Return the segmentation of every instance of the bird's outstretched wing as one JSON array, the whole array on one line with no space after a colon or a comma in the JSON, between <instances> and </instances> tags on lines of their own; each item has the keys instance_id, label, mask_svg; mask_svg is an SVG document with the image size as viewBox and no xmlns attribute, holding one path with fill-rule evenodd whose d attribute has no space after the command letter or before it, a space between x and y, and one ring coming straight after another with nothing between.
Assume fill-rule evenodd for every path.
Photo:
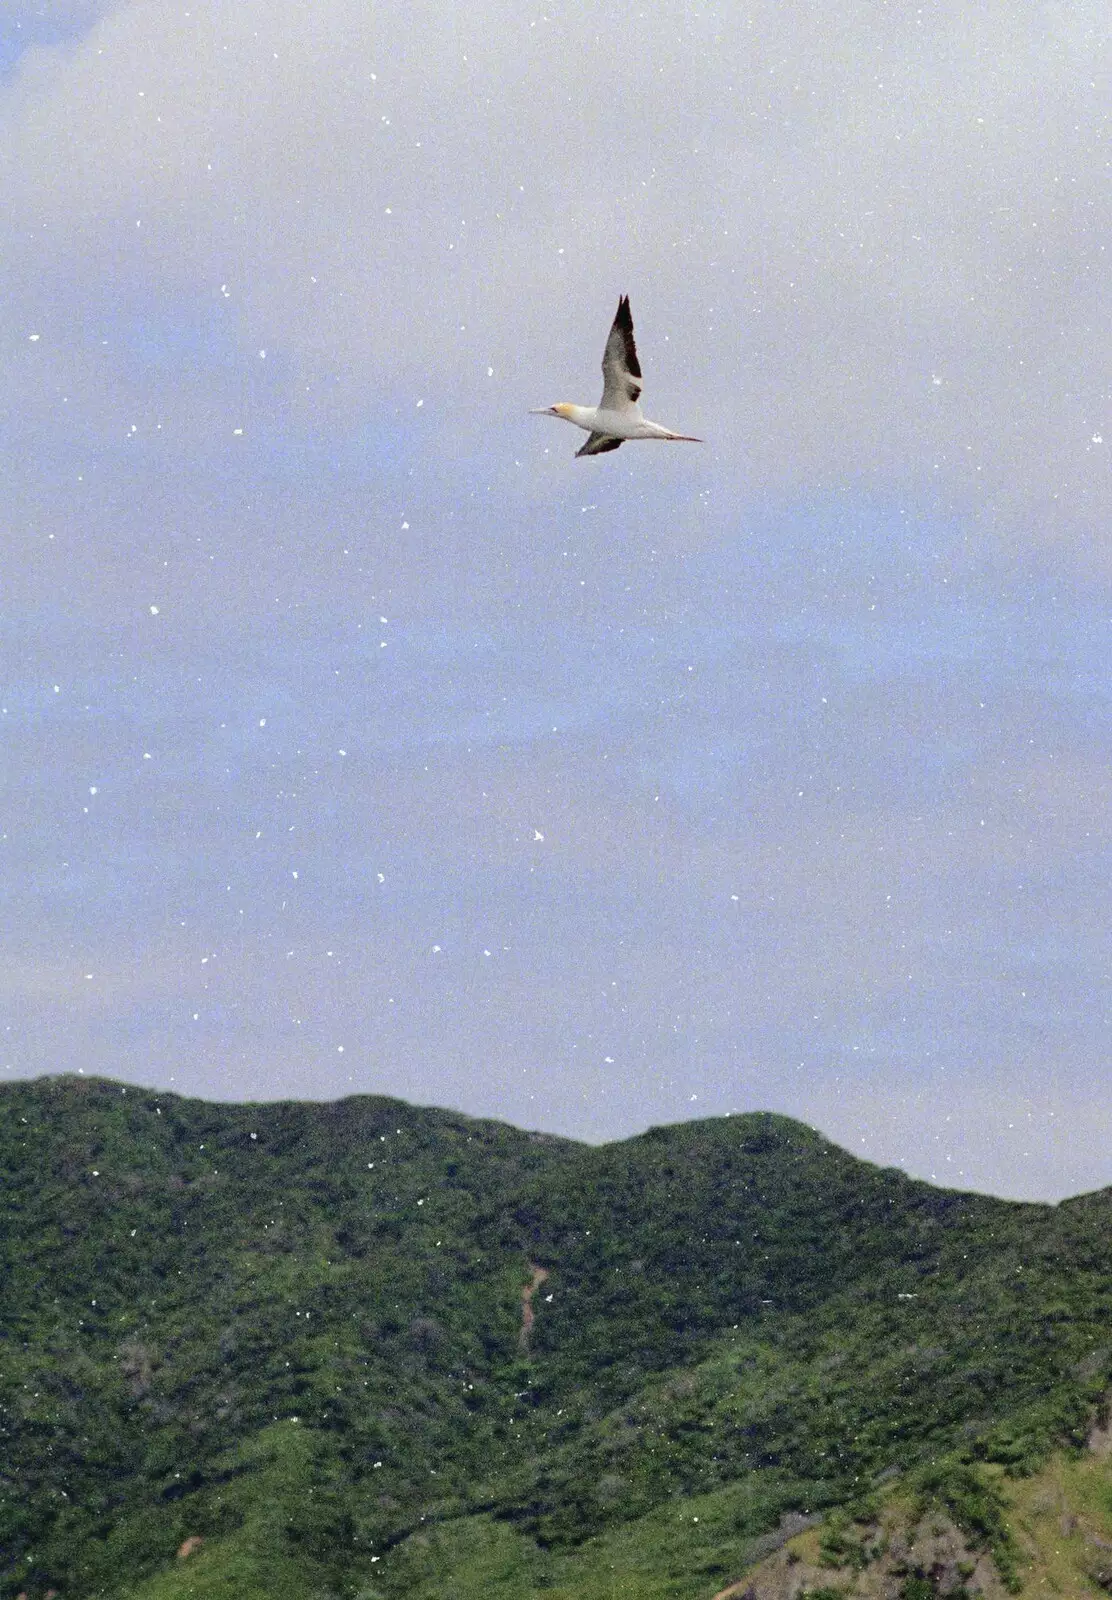
<instances>
[{"instance_id":1,"label":"bird's outstretched wing","mask_svg":"<svg viewBox=\"0 0 1112 1600\"><path fill-rule=\"evenodd\" d=\"M576 453L577 457L601 454L619 448L624 441L602 433L591 432L585 444Z\"/></svg>"},{"instance_id":2,"label":"bird's outstretched wing","mask_svg":"<svg viewBox=\"0 0 1112 1600\"><path fill-rule=\"evenodd\" d=\"M618 411L627 410L635 405L642 390L641 371L637 356L628 297L622 296L607 340L602 363L604 386L600 409Z\"/></svg>"}]
</instances>

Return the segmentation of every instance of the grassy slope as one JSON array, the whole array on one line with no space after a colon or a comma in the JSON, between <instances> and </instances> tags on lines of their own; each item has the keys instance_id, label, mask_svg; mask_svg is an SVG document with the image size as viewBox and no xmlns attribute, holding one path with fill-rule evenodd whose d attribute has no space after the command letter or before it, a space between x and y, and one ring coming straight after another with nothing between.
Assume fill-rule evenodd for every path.
<instances>
[{"instance_id":1,"label":"grassy slope","mask_svg":"<svg viewBox=\"0 0 1112 1600\"><path fill-rule=\"evenodd\" d=\"M780 1552L751 1568L733 1600L751 1589L753 1600L780 1600L793 1579L811 1589L833 1588L850 1600L879 1600L889 1596L922 1600L935 1593L946 1593L964 1577L969 1592L1002 1598L1010 1592L1075 1599L1107 1593L1112 1583L1112 1465L1107 1454L1053 1454L1037 1472L1020 1478L1008 1477L999 1465L974 1469L983 1495L996 1501L1008 1554L1003 1563L1007 1584L985 1556L989 1541L958 1530L940 1500L897 1487L876 1498L866 1521L835 1520L790 1540Z\"/></svg>"},{"instance_id":2,"label":"grassy slope","mask_svg":"<svg viewBox=\"0 0 1112 1600\"><path fill-rule=\"evenodd\" d=\"M750 1590L757 1600L780 1600L794 1578L812 1593L832 1590L850 1600L873 1600L947 1592L930 1584L931 1567L948 1544L958 1547L956 1567L969 1573L969 1591L1002 1600L1009 1591L987 1554L985 1541L961 1532L943 1504L897 1487L881 1494L868 1523L849 1524L840 1548L868 1552L864 1562L833 1556L827 1526L799 1535L763 1562L757 1529L766 1524L771 1504L737 1483L713 1494L672 1501L640 1519L570 1549L548 1550L491 1516L460 1519L411 1536L392 1556L392 1571L369 1576L358 1591L362 1600L405 1594L408 1600L629 1600L706 1600L737 1583L736 1600ZM998 1498L1013 1550L1013 1592L1074 1600L1107 1592L1112 1579L1112 1471L1108 1459L1055 1453L1031 1476L1015 1480L991 1465L976 1470ZM133 1600L186 1600L193 1596L235 1600L293 1600L306 1594L304 1575L293 1563L267 1560L269 1545L257 1525L176 1565L134 1591Z\"/></svg>"},{"instance_id":3,"label":"grassy slope","mask_svg":"<svg viewBox=\"0 0 1112 1600\"><path fill-rule=\"evenodd\" d=\"M328 1568L336 1549L406 1526L428 1502L431 1477L447 1461L449 1490L501 1454L513 1401L501 1374L517 1337L521 1253L485 1247L476 1221L557 1157L561 1146L489 1124L369 1098L333 1106L211 1106L94 1082L53 1080L0 1093L0 1175L5 1212L0 1242L3 1281L0 1548L32 1553L15 1571L24 1579L110 1593L120 1574L169 1556L183 1537L218 1530L240 1514L227 1486L258 1471L235 1455L277 1418L304 1415L317 1443L305 1475L320 1493L295 1493L301 1550ZM375 1494L358 1503L351 1489L374 1473Z\"/></svg>"},{"instance_id":4,"label":"grassy slope","mask_svg":"<svg viewBox=\"0 0 1112 1600\"><path fill-rule=\"evenodd\" d=\"M150 1575L143 1596L478 1593L531 1591L712 1595L784 1512L820 1509L855 1495L877 1475L953 1452L1018 1471L1039 1463L1054 1440L1078 1438L1112 1368L1112 1233L1105 1194L1053 1209L950 1194L857 1161L786 1118L756 1116L685 1125L597 1151L369 1097L330 1106L216 1106L71 1078L0 1090L0 1175L6 1212L0 1266L11 1286L3 1325L0 1544L15 1552L10 1577L29 1591L115 1594ZM520 1296L532 1260L548 1267L529 1353L519 1350ZM206 1543L180 1564L173 1551L196 1534Z\"/></svg>"}]
</instances>

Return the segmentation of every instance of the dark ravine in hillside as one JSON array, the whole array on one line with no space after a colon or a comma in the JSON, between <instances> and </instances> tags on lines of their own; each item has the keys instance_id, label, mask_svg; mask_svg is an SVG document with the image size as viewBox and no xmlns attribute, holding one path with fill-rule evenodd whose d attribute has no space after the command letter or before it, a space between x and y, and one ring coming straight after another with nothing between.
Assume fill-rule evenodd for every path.
<instances>
[{"instance_id":1,"label":"dark ravine in hillside","mask_svg":"<svg viewBox=\"0 0 1112 1600\"><path fill-rule=\"evenodd\" d=\"M743 1548L786 1515L805 1515L858 1494L862 1485L950 1453L1016 1470L1038 1463L1054 1443L1081 1439L1112 1371L1112 1205L1108 1191L1057 1207L1016 1204L937 1189L853 1158L799 1123L764 1113L679 1125L600 1149L372 1096L328 1104L215 1105L93 1079L58 1078L0 1087L0 1256L6 1288L0 1343L0 1539L7 1582L36 1600L53 1586L67 1598L120 1592L120 1576L169 1571L184 1539L204 1538L193 1566L202 1573L222 1541L256 1539L271 1560L318 1592L394 1594L412 1540L439 1526L453 1550L473 1522L557 1555L663 1514L678 1496L718 1496L739 1507L689 1593L712 1595ZM269 1567L258 1592L279 1595L286 1580Z\"/></svg>"}]
</instances>

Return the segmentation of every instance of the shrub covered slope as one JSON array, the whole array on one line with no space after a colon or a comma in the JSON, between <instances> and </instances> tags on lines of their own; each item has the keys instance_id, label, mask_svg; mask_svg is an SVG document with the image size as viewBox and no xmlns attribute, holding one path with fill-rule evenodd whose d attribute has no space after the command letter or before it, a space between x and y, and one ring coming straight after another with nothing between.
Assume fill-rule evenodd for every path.
<instances>
[{"instance_id":1,"label":"shrub covered slope","mask_svg":"<svg viewBox=\"0 0 1112 1600\"><path fill-rule=\"evenodd\" d=\"M780 1521L850 1502L897 1473L1032 1471L1054 1446L1079 1443L1112 1371L1112 1205L1106 1192L1052 1208L947 1192L856 1160L798 1123L765 1114L686 1124L599 1149L369 1096L334 1104L212 1105L96 1080L61 1078L0 1088L0 1251L5 1293L0 1328L0 1593L253 1597L554 1592L709 1596L741 1570ZM532 1283L533 1324L523 1341L523 1294Z\"/></svg>"}]
</instances>

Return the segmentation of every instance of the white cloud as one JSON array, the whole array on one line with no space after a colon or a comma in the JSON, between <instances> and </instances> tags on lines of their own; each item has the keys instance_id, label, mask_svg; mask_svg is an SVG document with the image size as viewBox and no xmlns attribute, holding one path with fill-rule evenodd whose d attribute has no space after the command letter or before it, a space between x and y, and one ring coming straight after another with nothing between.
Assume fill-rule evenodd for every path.
<instances>
[{"instance_id":1,"label":"white cloud","mask_svg":"<svg viewBox=\"0 0 1112 1600\"><path fill-rule=\"evenodd\" d=\"M221 3L187 8L168 1L117 7L74 49L33 52L3 99L1 195L17 226L9 250L32 307L43 279L71 308L70 339L92 303L140 304L146 315L206 319L226 283L226 337L246 355L264 343L287 360L287 403L321 426L329 413L434 380L448 433L466 438L505 408L572 386L592 398L602 331L617 291L633 292L653 396L744 463L749 485L893 481L965 512L987 532L1048 538L1085 561L1108 510L1108 463L1090 441L1109 419L1110 326L1102 311L1110 208L1101 63L1110 32L1104 7L904 10L764 6L691 18L672 5L644 15L615 51L611 16L581 8L554 14L483 2L445 16L433 5ZM508 377L495 398L479 380L488 360Z\"/></svg>"}]
</instances>

